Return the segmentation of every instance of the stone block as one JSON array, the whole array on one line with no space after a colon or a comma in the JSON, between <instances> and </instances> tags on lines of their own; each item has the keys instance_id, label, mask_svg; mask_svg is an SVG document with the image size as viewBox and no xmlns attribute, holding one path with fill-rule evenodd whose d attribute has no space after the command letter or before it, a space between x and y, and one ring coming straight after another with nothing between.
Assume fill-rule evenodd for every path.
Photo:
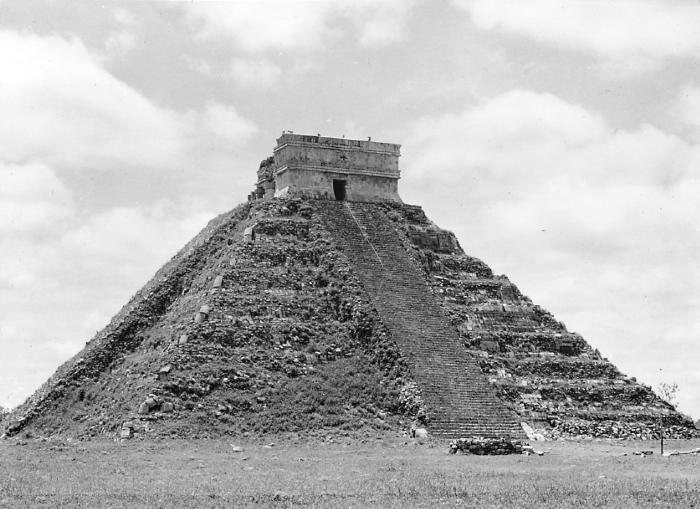
<instances>
[{"instance_id":1,"label":"stone block","mask_svg":"<svg viewBox=\"0 0 700 509\"><path fill-rule=\"evenodd\" d=\"M480 349L491 353L495 353L500 352L500 346L498 342L499 341L487 340L482 340L480 343Z\"/></svg>"}]
</instances>

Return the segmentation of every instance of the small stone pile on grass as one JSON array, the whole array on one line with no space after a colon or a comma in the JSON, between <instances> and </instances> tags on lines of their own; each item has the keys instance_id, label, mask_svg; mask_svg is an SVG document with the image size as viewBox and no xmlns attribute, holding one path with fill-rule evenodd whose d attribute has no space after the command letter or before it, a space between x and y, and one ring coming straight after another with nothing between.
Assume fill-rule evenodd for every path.
<instances>
[{"instance_id":1,"label":"small stone pile on grass","mask_svg":"<svg viewBox=\"0 0 700 509\"><path fill-rule=\"evenodd\" d=\"M462 438L451 441L449 447L450 453L453 454L460 452L464 454L485 455L496 455L519 454L523 454L523 443L518 440L503 438L494 438L475 437L471 438Z\"/></svg>"}]
</instances>

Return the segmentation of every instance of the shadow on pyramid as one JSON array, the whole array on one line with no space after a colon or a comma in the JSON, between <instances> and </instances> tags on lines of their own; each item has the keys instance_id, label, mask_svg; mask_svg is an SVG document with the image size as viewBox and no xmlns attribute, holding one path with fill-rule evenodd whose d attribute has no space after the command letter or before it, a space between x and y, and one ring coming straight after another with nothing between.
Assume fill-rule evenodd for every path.
<instances>
[{"instance_id":1,"label":"shadow on pyramid","mask_svg":"<svg viewBox=\"0 0 700 509\"><path fill-rule=\"evenodd\" d=\"M4 422L6 435L97 437L216 437L240 435L339 433L355 436L371 431L394 433L419 425L437 437L577 437L658 438L663 417L666 437L685 438L695 435L693 423L632 378L627 376L519 291L505 276L495 276L486 264L464 253L454 235L429 221L420 207L403 204L398 194L400 146L393 144L283 133L272 156L261 163L255 190L246 203L216 218L160 270L85 348L65 364Z\"/></svg>"}]
</instances>

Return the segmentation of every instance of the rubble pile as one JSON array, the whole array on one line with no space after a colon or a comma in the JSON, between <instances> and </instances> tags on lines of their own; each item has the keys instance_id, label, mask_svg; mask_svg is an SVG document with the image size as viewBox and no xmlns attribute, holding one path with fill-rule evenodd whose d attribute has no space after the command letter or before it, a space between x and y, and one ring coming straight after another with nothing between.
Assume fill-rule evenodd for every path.
<instances>
[{"instance_id":1,"label":"rubble pile","mask_svg":"<svg viewBox=\"0 0 700 509\"><path fill-rule=\"evenodd\" d=\"M454 454L460 452L464 454L485 455L497 455L522 454L524 445L521 441L503 438L494 438L474 437L472 438L462 438L451 441L449 445L449 453Z\"/></svg>"}]
</instances>

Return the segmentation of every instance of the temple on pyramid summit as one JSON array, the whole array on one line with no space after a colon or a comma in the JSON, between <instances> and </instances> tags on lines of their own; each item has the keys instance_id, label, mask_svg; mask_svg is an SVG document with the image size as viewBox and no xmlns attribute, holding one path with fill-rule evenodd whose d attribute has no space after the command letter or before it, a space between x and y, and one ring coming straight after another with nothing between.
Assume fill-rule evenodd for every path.
<instances>
[{"instance_id":1,"label":"temple on pyramid summit","mask_svg":"<svg viewBox=\"0 0 700 509\"><path fill-rule=\"evenodd\" d=\"M404 432L418 425L437 438L569 438L592 437L624 438L693 437L696 433L692 420L655 395L649 387L624 374L581 337L528 298L504 275L495 275L483 261L465 253L454 235L429 220L420 206L404 204L398 194L400 146L396 144L284 132L270 156L261 162L249 201L215 218L153 277L80 352L61 366L3 425L6 435L98 437L213 437L288 433L301 437Z\"/></svg>"},{"instance_id":2,"label":"temple on pyramid summit","mask_svg":"<svg viewBox=\"0 0 700 509\"><path fill-rule=\"evenodd\" d=\"M398 192L400 145L350 139L283 133L274 149L274 155L261 163L255 190L248 199L298 197L313 199L367 202L390 201L401 202Z\"/></svg>"}]
</instances>

